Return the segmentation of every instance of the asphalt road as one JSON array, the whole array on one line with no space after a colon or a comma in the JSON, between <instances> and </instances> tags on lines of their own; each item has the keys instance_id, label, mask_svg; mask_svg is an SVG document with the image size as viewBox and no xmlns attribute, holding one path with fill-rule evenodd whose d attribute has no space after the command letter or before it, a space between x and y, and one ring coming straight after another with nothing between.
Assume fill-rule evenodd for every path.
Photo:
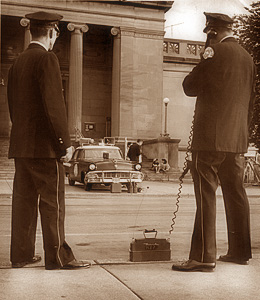
<instances>
[{"instance_id":1,"label":"asphalt road","mask_svg":"<svg viewBox=\"0 0 260 300\"><path fill-rule=\"evenodd\" d=\"M84 191L83 186L79 186L72 187L67 186L65 230L66 234L66 239L72 248L76 257L79 259L93 260L101 263L108 262L125 262L129 260L129 247L133 238L143 238L143 229L157 229L159 238L170 238L171 246L172 259L187 259L189 252L190 242L193 226L195 210L195 201L193 195L184 195L180 201L180 206L173 232L169 235L171 220L175 209L176 195L170 192L163 195L149 194L144 191L137 194L130 194L125 191L118 194L112 193L108 190L94 190L90 192ZM10 225L11 219L11 196L6 194L0 196L0 258L1 266L5 266L9 265ZM254 256L260 257L260 224L259 220L260 210L260 197L253 196L249 197L251 208L251 219L252 243ZM226 224L222 196L217 196L217 236L218 254L226 253L227 247L227 241ZM40 225L40 219L38 222L36 252L43 255L41 230Z\"/></svg>"}]
</instances>

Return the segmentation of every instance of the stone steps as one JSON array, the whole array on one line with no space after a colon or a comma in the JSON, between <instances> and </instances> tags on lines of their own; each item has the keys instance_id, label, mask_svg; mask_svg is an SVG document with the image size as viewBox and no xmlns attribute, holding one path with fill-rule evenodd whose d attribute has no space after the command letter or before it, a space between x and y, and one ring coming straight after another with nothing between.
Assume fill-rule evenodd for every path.
<instances>
[{"instance_id":1,"label":"stone steps","mask_svg":"<svg viewBox=\"0 0 260 300\"><path fill-rule=\"evenodd\" d=\"M178 170L171 170L165 173L156 173L150 168L144 168L143 166L142 171L144 175L144 180L147 181L179 181L179 178L182 172ZM192 181L192 178L189 172L185 177L185 181Z\"/></svg>"},{"instance_id":2,"label":"stone steps","mask_svg":"<svg viewBox=\"0 0 260 300\"><path fill-rule=\"evenodd\" d=\"M181 170L175 170L170 169L168 172L164 173L155 173L154 169L153 171L152 168L152 163L153 159L148 159L147 157L143 156L142 167L142 171L145 177L144 176L144 180L151 181L179 181L179 178L182 172ZM191 177L191 175L189 173L185 176L185 180L192 180Z\"/></svg>"},{"instance_id":3,"label":"stone steps","mask_svg":"<svg viewBox=\"0 0 260 300\"><path fill-rule=\"evenodd\" d=\"M152 168L152 161L153 160L144 158L142 164L142 171L145 177L144 176L144 180L151 181L179 181L179 178L182 173L182 170L170 169L168 172L164 173L155 173L154 169L153 171ZM191 181L192 179L190 173L189 173L185 175L185 180L187 180Z\"/></svg>"}]
</instances>

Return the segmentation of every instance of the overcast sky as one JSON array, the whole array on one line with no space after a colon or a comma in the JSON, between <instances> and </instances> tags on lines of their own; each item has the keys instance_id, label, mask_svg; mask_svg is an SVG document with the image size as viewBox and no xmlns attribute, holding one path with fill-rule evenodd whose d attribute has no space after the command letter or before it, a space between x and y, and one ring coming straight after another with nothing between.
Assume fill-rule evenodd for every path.
<instances>
[{"instance_id":1,"label":"overcast sky","mask_svg":"<svg viewBox=\"0 0 260 300\"><path fill-rule=\"evenodd\" d=\"M252 1L250 0L175 0L172 7L166 14L165 31L166 31L165 38L174 38L179 39L201 41L205 41L206 36L203 32L205 25L205 17L203 13L204 12L224 13L229 15L231 17L237 14L243 14L247 11L243 8L249 5Z\"/></svg>"}]
</instances>

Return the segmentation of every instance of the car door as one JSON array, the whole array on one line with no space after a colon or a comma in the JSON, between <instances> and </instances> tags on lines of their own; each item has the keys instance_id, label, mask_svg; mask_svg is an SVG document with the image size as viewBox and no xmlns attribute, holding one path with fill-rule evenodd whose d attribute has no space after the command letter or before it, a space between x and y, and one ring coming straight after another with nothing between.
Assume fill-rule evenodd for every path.
<instances>
[{"instance_id":1,"label":"car door","mask_svg":"<svg viewBox=\"0 0 260 300\"><path fill-rule=\"evenodd\" d=\"M70 162L71 165L70 170L70 179L81 182L80 181L80 179L79 164L78 158L80 155L80 151L81 153L82 149L76 149L74 153Z\"/></svg>"}]
</instances>

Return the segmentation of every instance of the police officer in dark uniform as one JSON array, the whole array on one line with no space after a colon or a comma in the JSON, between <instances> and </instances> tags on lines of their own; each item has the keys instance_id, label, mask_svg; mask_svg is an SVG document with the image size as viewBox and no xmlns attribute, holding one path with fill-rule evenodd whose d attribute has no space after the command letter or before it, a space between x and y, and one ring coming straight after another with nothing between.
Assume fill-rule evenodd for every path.
<instances>
[{"instance_id":1,"label":"police officer in dark uniform","mask_svg":"<svg viewBox=\"0 0 260 300\"><path fill-rule=\"evenodd\" d=\"M136 143L133 143L130 147L128 152L127 155L131 161L137 162L141 162L140 159L141 161L140 157L141 153L141 148L143 141L139 139L138 139Z\"/></svg>"},{"instance_id":2,"label":"police officer in dark uniform","mask_svg":"<svg viewBox=\"0 0 260 300\"><path fill-rule=\"evenodd\" d=\"M64 192L64 170L60 159L67 161L71 159L73 151L68 130L65 104L62 91L62 83L59 63L55 54L51 52L59 32L58 23L63 17L54 13L38 12L26 15L30 22L30 29L32 36L32 41L29 46L18 58L10 69L8 80L8 102L12 126L10 139L9 158L15 158L15 173L13 189L12 212L11 255L12 268L19 268L40 261L42 257L35 255L35 242L38 206L40 211L45 255L45 269L71 269L90 266L89 264L75 260L72 250L65 241L64 224L65 211Z\"/></svg>"},{"instance_id":3,"label":"police officer in dark uniform","mask_svg":"<svg viewBox=\"0 0 260 300\"><path fill-rule=\"evenodd\" d=\"M172 266L173 270L188 271L214 271L216 259L216 190L220 181L224 199L226 214L228 234L228 253L219 257L221 261L246 265L251 257L250 227L249 208L247 196L243 184L243 175L244 171L242 153L247 152L248 142L248 130L252 115L255 94L254 85L256 70L251 56L240 46L232 35L232 25L233 21L228 15L212 13L205 13L207 23L204 31L207 35L206 48L202 56L202 60L183 81L184 92L188 96L197 97L195 112L192 146L192 164L194 185L197 208L189 258L185 263L177 263Z\"/></svg>"}]
</instances>

